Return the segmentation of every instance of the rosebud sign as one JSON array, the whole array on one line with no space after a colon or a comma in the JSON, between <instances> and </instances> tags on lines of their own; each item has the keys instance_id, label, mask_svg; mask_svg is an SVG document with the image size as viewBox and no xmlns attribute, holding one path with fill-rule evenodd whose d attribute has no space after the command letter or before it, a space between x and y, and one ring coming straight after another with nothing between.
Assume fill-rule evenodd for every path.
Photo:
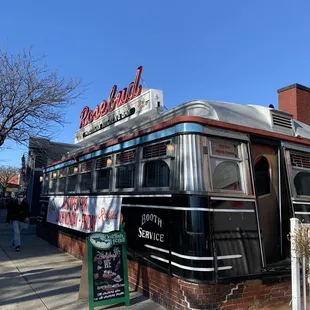
<instances>
[{"instance_id":1,"label":"rosebud sign","mask_svg":"<svg viewBox=\"0 0 310 310\"><path fill-rule=\"evenodd\" d=\"M125 88L117 92L117 86L114 85L107 100L104 100L92 110L87 106L84 107L80 114L80 129L76 132L75 143L79 143L97 141L105 132L105 135L113 134L117 131L133 126L135 122L137 123L136 117L139 117L139 122L147 121L151 117L160 112L163 105L162 91L151 89L143 89L140 82L142 71L142 65L137 70L134 82L132 82Z\"/></svg>"},{"instance_id":2,"label":"rosebud sign","mask_svg":"<svg viewBox=\"0 0 310 310\"><path fill-rule=\"evenodd\" d=\"M142 91L142 87L143 86L139 85L143 66L139 66L137 70L135 81L130 83L128 87L118 92L118 94L116 97L117 87L116 85L113 86L109 96L108 100L103 100L100 105L96 106L95 110L92 111L88 106L84 107L80 115L80 128L82 128L96 120L115 110L117 108L127 103L140 95Z\"/></svg>"}]
</instances>

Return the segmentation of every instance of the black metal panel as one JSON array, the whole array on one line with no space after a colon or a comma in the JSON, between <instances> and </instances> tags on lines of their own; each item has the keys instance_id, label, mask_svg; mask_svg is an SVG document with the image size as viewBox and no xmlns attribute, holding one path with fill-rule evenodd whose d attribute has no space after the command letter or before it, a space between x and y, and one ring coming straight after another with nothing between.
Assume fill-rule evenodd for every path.
<instances>
[{"instance_id":1,"label":"black metal panel","mask_svg":"<svg viewBox=\"0 0 310 310\"><path fill-rule=\"evenodd\" d=\"M134 259L147 261L150 266L154 267L159 266L169 272L188 280L197 281L214 281L214 275L213 256L209 237L208 212L204 211L190 210L190 208L205 208L208 200L204 197L185 196L174 196L170 198L158 198L154 197L150 198L124 198L122 210L126 224L125 229L127 233L127 243L129 252L131 252ZM164 242L148 239L141 235L141 229L152 233L163 234ZM162 226L150 221L145 223L146 215L155 217L160 219Z\"/></svg>"},{"instance_id":2,"label":"black metal panel","mask_svg":"<svg viewBox=\"0 0 310 310\"><path fill-rule=\"evenodd\" d=\"M280 140L268 139L258 136L252 135L250 135L250 139L251 143L263 145L268 146L280 147L281 146L281 142Z\"/></svg>"},{"instance_id":3,"label":"black metal panel","mask_svg":"<svg viewBox=\"0 0 310 310\"><path fill-rule=\"evenodd\" d=\"M256 218L254 210L254 202L211 200L210 203L210 207L214 208L216 211L212 213L212 224L215 248L216 252L217 274L218 278L242 276L259 273L262 271L262 264L260 246ZM245 212L238 212L244 208ZM223 213L220 209L225 210Z\"/></svg>"}]
</instances>

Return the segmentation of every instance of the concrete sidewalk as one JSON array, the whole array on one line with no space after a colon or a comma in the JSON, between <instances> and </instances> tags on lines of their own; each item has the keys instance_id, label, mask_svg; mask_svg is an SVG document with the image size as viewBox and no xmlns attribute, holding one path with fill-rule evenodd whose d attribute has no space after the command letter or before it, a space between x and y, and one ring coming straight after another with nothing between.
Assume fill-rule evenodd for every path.
<instances>
[{"instance_id":1,"label":"concrete sidewalk","mask_svg":"<svg viewBox=\"0 0 310 310\"><path fill-rule=\"evenodd\" d=\"M41 239L35 236L35 226L31 225L28 229L22 232L22 243L20 252L15 252L11 246L11 240L13 236L11 224L8 227L1 223L0 226L0 310L7 310L19 309L26 310L42 310L50 309L56 310L60 309L67 310L87 310L88 306L87 302L78 300L78 296L82 264L81 261L53 246ZM99 307L95 309L133 309L146 310L164 309L157 304L134 292L130 294L131 302L131 306L127 308L124 306L113 306Z\"/></svg>"}]
</instances>

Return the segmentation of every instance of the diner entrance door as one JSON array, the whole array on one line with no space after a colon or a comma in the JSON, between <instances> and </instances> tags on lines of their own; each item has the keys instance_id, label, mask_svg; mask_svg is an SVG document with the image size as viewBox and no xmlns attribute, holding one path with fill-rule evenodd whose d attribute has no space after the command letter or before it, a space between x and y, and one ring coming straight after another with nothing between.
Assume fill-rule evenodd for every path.
<instances>
[{"instance_id":1,"label":"diner entrance door","mask_svg":"<svg viewBox=\"0 0 310 310\"><path fill-rule=\"evenodd\" d=\"M281 240L280 235L280 215L278 203L278 168L278 148L264 145L252 144L252 155L256 192L258 199L258 208L260 229L261 229L262 242L264 249L266 265L276 262L279 258L281 249L280 244Z\"/></svg>"}]
</instances>

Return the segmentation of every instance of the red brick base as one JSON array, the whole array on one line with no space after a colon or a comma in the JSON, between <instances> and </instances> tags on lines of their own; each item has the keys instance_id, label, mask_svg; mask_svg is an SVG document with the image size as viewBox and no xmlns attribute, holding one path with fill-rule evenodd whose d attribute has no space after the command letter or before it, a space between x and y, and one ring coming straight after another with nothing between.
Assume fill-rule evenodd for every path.
<instances>
[{"instance_id":1,"label":"red brick base","mask_svg":"<svg viewBox=\"0 0 310 310\"><path fill-rule=\"evenodd\" d=\"M261 280L255 280L242 282L235 284L218 284L214 285L208 284L197 284L188 282L144 266L132 261L128 261L128 273L130 288L140 292L154 301L168 309L179 310L210 309L233 310L237 310L258 309L264 306L281 303L290 300L291 292L291 286L289 281L270 284L263 284ZM85 244L84 240L76 239L66 234L58 233L51 241L51 232L45 233L43 229L37 229L37 235L51 242L65 251L82 260L84 254Z\"/></svg>"},{"instance_id":2,"label":"red brick base","mask_svg":"<svg viewBox=\"0 0 310 310\"><path fill-rule=\"evenodd\" d=\"M193 309L212 309L235 310L258 309L266 305L276 304L281 303L286 300L290 301L291 291L290 282L283 282L266 285L262 284L262 280L256 280L241 282L237 284L219 284L215 285L205 284L194 284L165 274L139 264L135 262L129 261L129 281L131 287L138 290L158 303L169 309L178 309L182 310Z\"/></svg>"}]
</instances>

